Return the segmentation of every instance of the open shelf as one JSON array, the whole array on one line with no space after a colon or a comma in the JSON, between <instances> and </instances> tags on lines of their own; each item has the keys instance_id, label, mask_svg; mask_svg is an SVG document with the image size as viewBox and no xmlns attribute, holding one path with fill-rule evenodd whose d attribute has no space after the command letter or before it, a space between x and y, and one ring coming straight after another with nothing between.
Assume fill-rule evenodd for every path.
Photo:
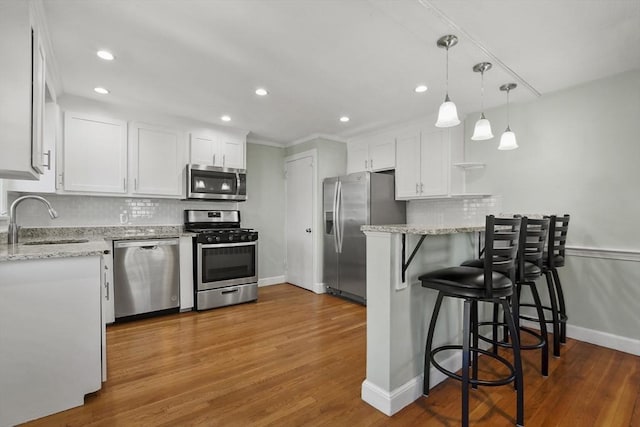
<instances>
[{"instance_id":1,"label":"open shelf","mask_svg":"<svg viewBox=\"0 0 640 427\"><path fill-rule=\"evenodd\" d=\"M457 163L453 163L453 166L458 167L465 170L474 169L480 169L485 167L485 163L475 162L461 162Z\"/></svg>"}]
</instances>

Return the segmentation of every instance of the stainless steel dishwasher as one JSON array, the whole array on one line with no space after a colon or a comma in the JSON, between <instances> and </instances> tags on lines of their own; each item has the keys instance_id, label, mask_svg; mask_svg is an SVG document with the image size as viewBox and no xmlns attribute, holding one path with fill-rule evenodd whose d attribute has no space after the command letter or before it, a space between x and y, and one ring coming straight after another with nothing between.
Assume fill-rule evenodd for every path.
<instances>
[{"instance_id":1,"label":"stainless steel dishwasher","mask_svg":"<svg viewBox=\"0 0 640 427\"><path fill-rule=\"evenodd\" d=\"M142 315L157 314L168 312L178 312L180 303L179 292L179 239L155 239L153 240L128 240L114 241L114 296L115 316L116 320L124 320Z\"/></svg>"}]
</instances>

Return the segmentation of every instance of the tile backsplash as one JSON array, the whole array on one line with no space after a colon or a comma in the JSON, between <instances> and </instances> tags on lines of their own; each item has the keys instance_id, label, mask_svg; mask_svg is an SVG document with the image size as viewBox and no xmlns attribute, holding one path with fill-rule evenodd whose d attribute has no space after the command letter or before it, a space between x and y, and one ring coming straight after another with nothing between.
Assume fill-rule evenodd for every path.
<instances>
[{"instance_id":1,"label":"tile backsplash","mask_svg":"<svg viewBox=\"0 0 640 427\"><path fill-rule=\"evenodd\" d=\"M491 214L498 214L501 210L502 203L500 196L490 196L492 197L472 198L458 198L415 200L407 202L407 223L441 227L458 226L482 226L485 222L485 216Z\"/></svg>"},{"instance_id":2,"label":"tile backsplash","mask_svg":"<svg viewBox=\"0 0 640 427\"><path fill-rule=\"evenodd\" d=\"M36 200L26 200L19 205L17 209L18 224L25 227L54 227L87 226L140 225L183 225L183 210L188 209L237 209L237 202L208 202L165 199L109 197L73 196L46 194L42 196L49 200L58 214L58 218L53 220L49 217L46 207L40 202ZM19 196L15 194L9 194L8 200L9 204Z\"/></svg>"}]
</instances>

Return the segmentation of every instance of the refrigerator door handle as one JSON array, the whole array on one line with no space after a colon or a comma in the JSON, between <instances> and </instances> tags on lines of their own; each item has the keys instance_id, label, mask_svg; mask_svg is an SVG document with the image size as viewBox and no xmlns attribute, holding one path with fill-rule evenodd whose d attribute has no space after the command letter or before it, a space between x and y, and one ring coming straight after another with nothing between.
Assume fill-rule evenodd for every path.
<instances>
[{"instance_id":1,"label":"refrigerator door handle","mask_svg":"<svg viewBox=\"0 0 640 427\"><path fill-rule=\"evenodd\" d=\"M340 182L336 181L334 189L333 202L332 211L333 209L333 232L334 248L336 253L339 253L338 238L338 232L339 234L338 227L339 229L338 223L339 219L338 214L338 195Z\"/></svg>"},{"instance_id":2,"label":"refrigerator door handle","mask_svg":"<svg viewBox=\"0 0 640 427\"><path fill-rule=\"evenodd\" d=\"M342 253L342 237L343 229L342 206L342 186L341 181L338 181L337 193L336 202L336 231L337 249L337 253Z\"/></svg>"}]
</instances>

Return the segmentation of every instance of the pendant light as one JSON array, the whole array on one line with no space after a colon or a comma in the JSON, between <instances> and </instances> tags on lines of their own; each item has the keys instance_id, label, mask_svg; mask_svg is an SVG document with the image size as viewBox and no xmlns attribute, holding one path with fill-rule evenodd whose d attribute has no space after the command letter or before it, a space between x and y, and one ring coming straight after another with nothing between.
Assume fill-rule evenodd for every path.
<instances>
[{"instance_id":1,"label":"pendant light","mask_svg":"<svg viewBox=\"0 0 640 427\"><path fill-rule=\"evenodd\" d=\"M507 91L507 127L504 133L502 134L498 148L500 150L510 150L518 148L516 137L514 133L510 128L509 107L509 92L517 87L517 84L514 83L504 84L505 85L500 86L500 91Z\"/></svg>"},{"instance_id":2,"label":"pendant light","mask_svg":"<svg viewBox=\"0 0 640 427\"><path fill-rule=\"evenodd\" d=\"M437 121L435 125L437 127L452 127L461 123L458 117L456 105L450 100L448 92L448 53L449 49L457 44L458 38L454 35L446 35L438 39L437 44L438 47L446 49L446 94L444 102L442 103L440 107Z\"/></svg>"},{"instance_id":3,"label":"pendant light","mask_svg":"<svg viewBox=\"0 0 640 427\"><path fill-rule=\"evenodd\" d=\"M473 71L481 73L481 114L480 119L476 122L473 135L470 139L475 141L488 140L493 138L490 121L486 119L484 113L484 73L492 68L492 64L488 62L477 63L473 68Z\"/></svg>"}]
</instances>

